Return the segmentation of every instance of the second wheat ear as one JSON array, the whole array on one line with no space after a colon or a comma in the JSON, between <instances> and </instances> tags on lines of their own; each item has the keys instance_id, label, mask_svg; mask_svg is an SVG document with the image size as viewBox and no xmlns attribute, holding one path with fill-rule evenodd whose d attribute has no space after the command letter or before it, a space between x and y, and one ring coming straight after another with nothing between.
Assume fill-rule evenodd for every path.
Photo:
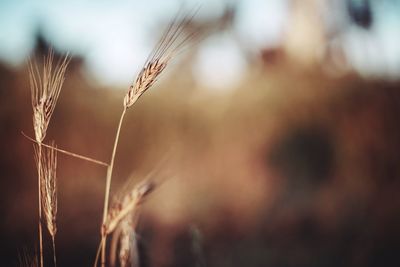
<instances>
[{"instance_id":1,"label":"second wheat ear","mask_svg":"<svg viewBox=\"0 0 400 267\"><path fill-rule=\"evenodd\" d=\"M103 215L101 230L101 266L105 267L106 261L106 256L107 222L111 183L115 157L123 121L127 110L132 107L143 94L154 85L154 84L173 58L184 46L194 36L193 32L188 31L188 25L190 24L195 12L189 13L191 14L176 17L169 25L158 43L150 54L143 67L134 82L129 88L123 100L123 110L120 117L117 129L113 148L110 163L107 169Z\"/></svg>"},{"instance_id":2,"label":"second wheat ear","mask_svg":"<svg viewBox=\"0 0 400 267\"><path fill-rule=\"evenodd\" d=\"M42 175L41 178L41 203L47 227L52 239L53 251L53 257L55 267L56 265L56 259L55 238L57 231L56 221L57 217L57 153L54 142L50 143L52 148L45 148L39 156L38 145L34 145L35 151L35 157L38 168L40 165Z\"/></svg>"}]
</instances>

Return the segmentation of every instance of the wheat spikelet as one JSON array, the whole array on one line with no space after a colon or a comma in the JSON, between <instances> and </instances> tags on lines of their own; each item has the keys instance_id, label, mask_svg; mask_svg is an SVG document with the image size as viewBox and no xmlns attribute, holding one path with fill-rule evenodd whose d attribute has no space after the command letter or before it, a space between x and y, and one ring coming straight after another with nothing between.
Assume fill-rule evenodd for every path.
<instances>
[{"instance_id":1,"label":"wheat spikelet","mask_svg":"<svg viewBox=\"0 0 400 267\"><path fill-rule=\"evenodd\" d=\"M130 87L124 99L124 108L126 109L132 106L144 92L148 90L157 80L160 74L163 72L171 58L181 49L186 42L194 36L194 33L185 32L185 26L190 22L194 15L194 13L181 17L177 16L170 24L153 51L151 52L142 69L138 75L135 81Z\"/></svg>"},{"instance_id":2,"label":"wheat spikelet","mask_svg":"<svg viewBox=\"0 0 400 267\"><path fill-rule=\"evenodd\" d=\"M132 213L127 216L121 221L116 229L113 233L110 248L110 266L112 267L116 266L116 261L118 256L119 262L119 266L129 266L134 267L139 266L139 254L137 240L136 228L138 221L139 217L137 213Z\"/></svg>"},{"instance_id":3,"label":"wheat spikelet","mask_svg":"<svg viewBox=\"0 0 400 267\"><path fill-rule=\"evenodd\" d=\"M56 176L57 160L57 151L53 148L47 148L43 150L41 157L42 158L38 158L38 152L35 153L36 157L36 161L41 161L41 168L42 178L41 188L42 198L42 204L43 210L45 217L48 230L52 237L56 236L57 229L56 225L57 207L57 180ZM55 147L54 142L52 142L50 146ZM36 164L39 166L39 163Z\"/></svg>"},{"instance_id":4,"label":"wheat spikelet","mask_svg":"<svg viewBox=\"0 0 400 267\"><path fill-rule=\"evenodd\" d=\"M126 267L128 263L130 254L130 238L133 231L133 227L131 219L131 216L127 216L121 223L121 232L120 241L119 256L120 266L122 267Z\"/></svg>"},{"instance_id":5,"label":"wheat spikelet","mask_svg":"<svg viewBox=\"0 0 400 267\"><path fill-rule=\"evenodd\" d=\"M130 88L126 95L124 99L124 108L128 108L134 104L142 94L152 86L155 82L157 78L162 72L165 69L167 62L163 62L159 59L152 62L148 62L139 74L134 84L130 86Z\"/></svg>"},{"instance_id":6,"label":"wheat spikelet","mask_svg":"<svg viewBox=\"0 0 400 267\"><path fill-rule=\"evenodd\" d=\"M40 168L39 172L41 173L41 203L47 227L48 230L52 238L53 246L53 256L54 264L56 265L55 242L55 237L57 230L56 222L57 212L57 180L56 176L57 162L57 151L52 147L56 147L55 146L53 141L51 145L52 148L46 148L40 154L38 146L34 146L35 148L35 157L38 169Z\"/></svg>"},{"instance_id":7,"label":"wheat spikelet","mask_svg":"<svg viewBox=\"0 0 400 267\"><path fill-rule=\"evenodd\" d=\"M133 216L127 216L121 221L120 226L121 230L120 237L119 257L120 267L127 267L129 262L132 267L139 267L139 258L137 244L137 239L135 229L136 225L134 221Z\"/></svg>"},{"instance_id":8,"label":"wheat spikelet","mask_svg":"<svg viewBox=\"0 0 400 267\"><path fill-rule=\"evenodd\" d=\"M122 220L130 214L132 213L135 214L136 209L142 202L147 195L153 190L155 186L153 182L147 180L137 185L133 190L123 196L121 200L116 200L110 209L107 218L106 222L104 226L104 230L107 235L113 232Z\"/></svg>"},{"instance_id":9,"label":"wheat spikelet","mask_svg":"<svg viewBox=\"0 0 400 267\"><path fill-rule=\"evenodd\" d=\"M53 65L54 57L54 53L52 49L50 49L48 54L44 60L44 64L42 73L40 73L37 63L30 60L28 63L30 83L33 114L33 123L36 141L40 143L44 140L49 122L52 115L63 84L66 70L70 60L70 58L67 54L62 60L57 63L55 67Z\"/></svg>"}]
</instances>

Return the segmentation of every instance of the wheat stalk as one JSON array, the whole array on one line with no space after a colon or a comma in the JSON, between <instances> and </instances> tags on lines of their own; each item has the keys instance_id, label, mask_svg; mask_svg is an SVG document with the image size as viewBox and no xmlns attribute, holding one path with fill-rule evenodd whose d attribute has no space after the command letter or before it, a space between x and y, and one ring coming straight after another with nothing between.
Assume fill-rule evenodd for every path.
<instances>
[{"instance_id":1,"label":"wheat stalk","mask_svg":"<svg viewBox=\"0 0 400 267\"><path fill-rule=\"evenodd\" d=\"M30 60L28 62L28 67L30 83L31 97L33 112L33 126L35 134L35 138L38 144L37 157L41 160L42 148L42 143L46 135L47 129L63 84L66 70L71 58L67 55L53 67L54 53L52 49L50 49L47 56L44 59L43 71L40 73L37 63ZM41 190L42 170L41 163L43 162L39 159L37 163L38 177L38 206L39 222L38 220L39 239L40 266L43 267L43 248L42 225Z\"/></svg>"},{"instance_id":2,"label":"wheat stalk","mask_svg":"<svg viewBox=\"0 0 400 267\"><path fill-rule=\"evenodd\" d=\"M130 86L130 88L127 93L124 99L124 108L126 109L132 106L144 92L148 90L156 81L157 77L161 74L167 65L168 58L162 62L160 58L151 62L146 63L145 67L141 71L138 76L134 84Z\"/></svg>"},{"instance_id":3,"label":"wheat stalk","mask_svg":"<svg viewBox=\"0 0 400 267\"><path fill-rule=\"evenodd\" d=\"M130 86L128 91L123 100L123 110L121 114L117 130L111 157L110 164L107 170L103 216L101 231L101 266L105 267L106 255L106 238L107 234L105 230L106 227L111 183L115 157L122 125L127 109L131 107L140 97L145 92L155 83L160 75L165 69L170 61L176 53L180 51L184 45L193 35L185 31L185 26L190 22L194 15L194 13L180 18L177 16L170 24L158 43L150 54L143 67L132 85Z\"/></svg>"},{"instance_id":4,"label":"wheat stalk","mask_svg":"<svg viewBox=\"0 0 400 267\"><path fill-rule=\"evenodd\" d=\"M41 192L42 200L41 202L46 223L49 232L52 238L53 250L53 255L54 265L56 266L55 238L57 230L56 224L57 210L57 180L56 176L57 162L57 151L53 148L46 148L39 158L39 155L37 146L35 146L35 157L37 165L41 167L41 171L42 175L41 180ZM51 146L55 148L54 141ZM41 164L38 164L40 160Z\"/></svg>"}]
</instances>

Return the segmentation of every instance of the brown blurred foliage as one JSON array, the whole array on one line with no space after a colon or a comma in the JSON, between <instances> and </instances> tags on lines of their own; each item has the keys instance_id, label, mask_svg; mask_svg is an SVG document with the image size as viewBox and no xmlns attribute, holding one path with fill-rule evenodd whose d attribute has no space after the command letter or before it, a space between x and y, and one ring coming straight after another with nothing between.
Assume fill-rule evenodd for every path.
<instances>
[{"instance_id":1,"label":"brown blurred foliage","mask_svg":"<svg viewBox=\"0 0 400 267\"><path fill-rule=\"evenodd\" d=\"M121 142L118 148L112 192L117 193L130 178L137 182L156 168L156 177L165 180L144 205L139 227L139 243L142 266L223 266L399 266L397 251L400 243L399 218L400 199L398 195L400 167L399 84L372 80L363 80L353 75L337 79L329 78L318 69L303 71L278 60L278 64L252 68L243 83L229 93L216 93L198 88L182 65L166 76L129 111L121 135ZM36 178L32 144L21 135L21 131L33 136L27 69L12 71L3 66L0 70L0 111L2 151L0 155L1 177L1 255L5 265L16 264L18 250L36 245ZM55 140L59 147L108 162L125 90L117 88L101 88L88 82L82 75L80 60L74 59L68 71L65 84L48 130L47 140ZM105 168L59 154L58 164L59 208L57 243L59 266L91 266L98 243L105 181Z\"/></svg>"}]
</instances>

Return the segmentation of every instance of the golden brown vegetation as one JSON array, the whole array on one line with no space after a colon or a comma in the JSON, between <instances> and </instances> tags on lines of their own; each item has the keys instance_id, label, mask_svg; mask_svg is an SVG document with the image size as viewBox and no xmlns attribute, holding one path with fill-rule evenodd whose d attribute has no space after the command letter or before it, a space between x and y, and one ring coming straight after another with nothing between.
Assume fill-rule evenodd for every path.
<instances>
[{"instance_id":1,"label":"golden brown vegetation","mask_svg":"<svg viewBox=\"0 0 400 267\"><path fill-rule=\"evenodd\" d=\"M42 182L47 178L43 177L53 171L46 168L54 166L52 165L42 166L43 161L48 161L42 159L42 143L46 135L47 129L61 90L65 77L65 72L71 58L67 55L53 67L54 55L52 48L44 59L43 70L41 74L37 64L29 60L29 71L31 95L33 112L33 125L36 139L38 146L36 153L36 159L38 175L38 194L39 232L40 266L43 267L42 214L42 207L43 203L42 192Z\"/></svg>"},{"instance_id":2,"label":"golden brown vegetation","mask_svg":"<svg viewBox=\"0 0 400 267\"><path fill-rule=\"evenodd\" d=\"M35 137L37 142L40 143L44 140L49 123L57 102L65 77L65 73L70 60L70 58L67 54L60 63L59 61L54 68L54 54L52 48L44 59L43 73L41 74L36 63L29 61L29 71L31 94L33 113L33 124L35 132Z\"/></svg>"},{"instance_id":3,"label":"golden brown vegetation","mask_svg":"<svg viewBox=\"0 0 400 267\"><path fill-rule=\"evenodd\" d=\"M106 244L107 236L110 226L106 223L114 223L116 224L127 214L121 213L117 221L111 221L107 222L108 218L107 217L109 202L111 183L115 157L121 129L126 112L139 98L144 93L154 84L159 76L164 70L171 59L182 47L190 38L192 35L185 32L185 24L190 21L190 16L184 16L183 18L174 20L169 26L156 47L149 56L141 72L140 72L133 85L131 85L124 99L123 106L123 110L121 114L117 130L111 157L110 164L107 169L104 206L103 213L103 220L101 232L101 265L104 267L106 263ZM130 206L134 207L136 205L133 201ZM131 210L125 208L125 212Z\"/></svg>"},{"instance_id":4,"label":"golden brown vegetation","mask_svg":"<svg viewBox=\"0 0 400 267\"><path fill-rule=\"evenodd\" d=\"M35 142L35 156L38 173L39 223L40 265L43 267L43 260L42 213L44 213L46 224L52 239L54 264L56 266L55 236L57 231L56 223L57 211L57 186L56 181L57 151L102 165L107 166L107 171L102 225L101 230L101 266L106 266L106 247L107 235L112 234L117 227L121 229L119 258L121 266L126 266L128 260L132 263L139 260L130 257L132 249L129 242L135 233L133 219L137 214L137 208L146 195L154 189L154 182L146 180L137 186L123 197L120 202L115 203L110 210L108 209L112 176L116 151L124 117L127 110L138 100L140 96L152 86L174 56L192 36L185 31L185 25L190 21L191 17L186 16L175 19L169 26L159 42L148 58L142 70L137 77L134 84L130 86L123 102L123 110L119 121L111 157L110 164L57 148L54 143L47 145L43 143L51 117L54 111L65 77L65 73L71 57L67 55L53 67L54 53L51 48L43 64L44 71L41 77L37 63L28 62L29 68L33 113L33 123L35 135L35 140L23 135ZM95 263L97 266L97 256Z\"/></svg>"},{"instance_id":5,"label":"golden brown vegetation","mask_svg":"<svg viewBox=\"0 0 400 267\"><path fill-rule=\"evenodd\" d=\"M56 256L55 241L55 237L57 230L56 222L57 214L57 177L56 173L57 167L57 151L53 148L46 148L42 153L41 157L39 157L39 153L37 145L35 146L35 157L37 166L41 166L41 188L42 206L44 215L46 222L47 228L50 234L52 239L53 251L53 257L55 267L56 265ZM56 147L53 141L52 143L52 147Z\"/></svg>"}]
</instances>

